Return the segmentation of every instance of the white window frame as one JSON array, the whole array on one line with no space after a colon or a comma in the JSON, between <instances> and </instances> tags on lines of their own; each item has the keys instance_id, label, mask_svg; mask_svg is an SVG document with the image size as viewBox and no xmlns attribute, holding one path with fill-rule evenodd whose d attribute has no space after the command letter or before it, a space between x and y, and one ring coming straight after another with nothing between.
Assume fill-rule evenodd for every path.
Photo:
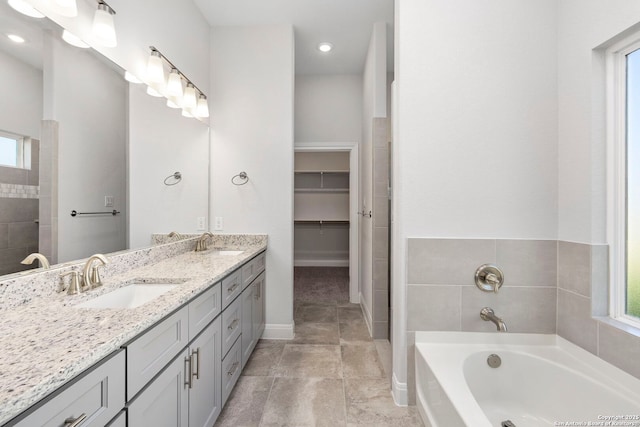
<instances>
[{"instance_id":1,"label":"white window frame","mask_svg":"<svg viewBox=\"0 0 640 427\"><path fill-rule=\"evenodd\" d=\"M606 49L607 115L607 187L608 192L607 209L607 232L610 251L609 262L609 314L611 318L640 329L640 319L626 314L626 281L627 271L626 228L627 190L626 147L627 120L626 101L627 66L626 55L640 48L640 33L634 33Z\"/></svg>"},{"instance_id":2,"label":"white window frame","mask_svg":"<svg viewBox=\"0 0 640 427\"><path fill-rule=\"evenodd\" d=\"M24 169L25 167L24 155L24 151L25 137L15 134L3 131L0 131L0 136L10 139L15 140L17 144L16 157L16 166L0 164L1 167L13 168Z\"/></svg>"}]
</instances>

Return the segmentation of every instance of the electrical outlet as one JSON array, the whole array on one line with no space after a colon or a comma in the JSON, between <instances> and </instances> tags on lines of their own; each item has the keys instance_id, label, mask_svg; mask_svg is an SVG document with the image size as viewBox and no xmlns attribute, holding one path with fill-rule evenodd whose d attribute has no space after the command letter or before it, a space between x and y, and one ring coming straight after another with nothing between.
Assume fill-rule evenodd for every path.
<instances>
[{"instance_id":1,"label":"electrical outlet","mask_svg":"<svg viewBox=\"0 0 640 427\"><path fill-rule=\"evenodd\" d=\"M113 207L114 205L114 196L105 196L104 202L104 206L107 207Z\"/></svg>"},{"instance_id":2,"label":"electrical outlet","mask_svg":"<svg viewBox=\"0 0 640 427\"><path fill-rule=\"evenodd\" d=\"M223 218L221 217L215 217L214 220L214 230L218 231L222 231L223 229Z\"/></svg>"},{"instance_id":3,"label":"electrical outlet","mask_svg":"<svg viewBox=\"0 0 640 427\"><path fill-rule=\"evenodd\" d=\"M197 230L201 231L206 230L206 222L205 217L197 217Z\"/></svg>"}]
</instances>

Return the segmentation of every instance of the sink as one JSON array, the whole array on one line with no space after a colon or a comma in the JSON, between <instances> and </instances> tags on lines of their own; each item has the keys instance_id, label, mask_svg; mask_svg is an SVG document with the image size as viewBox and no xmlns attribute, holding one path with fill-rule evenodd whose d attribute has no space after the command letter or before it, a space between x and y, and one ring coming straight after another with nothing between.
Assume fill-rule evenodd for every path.
<instances>
[{"instance_id":1,"label":"sink","mask_svg":"<svg viewBox=\"0 0 640 427\"><path fill-rule=\"evenodd\" d=\"M198 253L209 255L220 256L234 256L242 254L245 251L241 250L236 250L216 249L209 249L211 250L202 251Z\"/></svg>"},{"instance_id":2,"label":"sink","mask_svg":"<svg viewBox=\"0 0 640 427\"><path fill-rule=\"evenodd\" d=\"M74 307L83 308L96 308L100 309L111 308L134 308L144 304L154 299L175 288L178 284L158 283L151 283L135 282L79 304Z\"/></svg>"}]
</instances>

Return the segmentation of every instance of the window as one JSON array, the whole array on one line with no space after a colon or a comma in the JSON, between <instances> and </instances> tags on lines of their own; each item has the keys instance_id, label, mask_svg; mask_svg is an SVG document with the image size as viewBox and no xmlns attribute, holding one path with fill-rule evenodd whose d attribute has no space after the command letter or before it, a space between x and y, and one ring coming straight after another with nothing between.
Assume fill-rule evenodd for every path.
<instances>
[{"instance_id":1,"label":"window","mask_svg":"<svg viewBox=\"0 0 640 427\"><path fill-rule=\"evenodd\" d=\"M609 202L609 228L611 280L611 316L621 321L640 327L640 35L636 34L634 38L629 38L608 49L608 112Z\"/></svg>"},{"instance_id":2,"label":"window","mask_svg":"<svg viewBox=\"0 0 640 427\"><path fill-rule=\"evenodd\" d=\"M24 149L25 139L24 137L0 131L0 166L5 166L23 168L25 164L24 159Z\"/></svg>"}]
</instances>

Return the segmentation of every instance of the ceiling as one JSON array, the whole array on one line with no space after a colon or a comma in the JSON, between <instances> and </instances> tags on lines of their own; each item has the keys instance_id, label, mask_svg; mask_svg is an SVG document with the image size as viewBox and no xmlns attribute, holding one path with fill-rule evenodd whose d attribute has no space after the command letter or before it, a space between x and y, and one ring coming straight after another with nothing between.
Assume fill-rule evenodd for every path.
<instances>
[{"instance_id":1,"label":"ceiling","mask_svg":"<svg viewBox=\"0 0 640 427\"><path fill-rule=\"evenodd\" d=\"M21 14L10 7L6 1L0 1L0 51L3 51L13 56L37 69L42 69L42 51L43 45L42 28L51 28L46 19L42 20L31 18ZM21 44L16 44L7 38L7 34L15 34L25 38L25 43Z\"/></svg>"},{"instance_id":2,"label":"ceiling","mask_svg":"<svg viewBox=\"0 0 640 427\"><path fill-rule=\"evenodd\" d=\"M393 0L193 0L211 26L241 26L291 24L294 28L295 36L295 60L296 74L362 74L374 22L386 22L388 33L388 70L392 70L393 58ZM328 54L316 50L319 42L331 42L335 48Z\"/></svg>"}]
</instances>

